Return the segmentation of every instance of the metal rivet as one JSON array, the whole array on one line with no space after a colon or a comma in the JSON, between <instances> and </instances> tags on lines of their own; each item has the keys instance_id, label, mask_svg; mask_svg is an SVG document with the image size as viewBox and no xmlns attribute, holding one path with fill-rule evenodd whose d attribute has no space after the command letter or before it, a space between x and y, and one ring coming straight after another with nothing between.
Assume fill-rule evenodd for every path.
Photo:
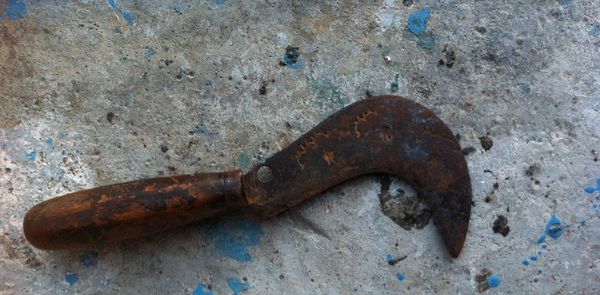
<instances>
[{"instance_id":1,"label":"metal rivet","mask_svg":"<svg viewBox=\"0 0 600 295\"><path fill-rule=\"evenodd\" d=\"M266 183L270 182L273 178L272 169L268 166L261 166L257 171L256 175L258 180L262 183Z\"/></svg>"}]
</instances>

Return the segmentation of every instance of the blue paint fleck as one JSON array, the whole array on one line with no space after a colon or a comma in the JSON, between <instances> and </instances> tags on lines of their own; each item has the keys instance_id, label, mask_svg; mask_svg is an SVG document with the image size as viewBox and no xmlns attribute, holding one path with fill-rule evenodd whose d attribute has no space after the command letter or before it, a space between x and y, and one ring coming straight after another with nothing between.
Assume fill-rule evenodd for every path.
<instances>
[{"instance_id":1,"label":"blue paint fleck","mask_svg":"<svg viewBox=\"0 0 600 295\"><path fill-rule=\"evenodd\" d=\"M155 55L155 51L152 48L148 47L147 47L144 53L144 56L149 59L153 56Z\"/></svg>"},{"instance_id":2,"label":"blue paint fleck","mask_svg":"<svg viewBox=\"0 0 600 295\"><path fill-rule=\"evenodd\" d=\"M241 292L248 290L249 286L247 283L244 283L239 280L234 278L229 278L231 279L227 279L227 284L232 291L233 291L233 295L237 295Z\"/></svg>"},{"instance_id":3,"label":"blue paint fleck","mask_svg":"<svg viewBox=\"0 0 600 295\"><path fill-rule=\"evenodd\" d=\"M495 288L499 286L501 282L501 278L497 275L492 275L487 278L487 282L490 287Z\"/></svg>"},{"instance_id":4,"label":"blue paint fleck","mask_svg":"<svg viewBox=\"0 0 600 295\"><path fill-rule=\"evenodd\" d=\"M117 0L106 0L107 3L121 14L126 21L128 25L132 25L134 23L135 19L134 15L129 11L124 10L118 5Z\"/></svg>"},{"instance_id":5,"label":"blue paint fleck","mask_svg":"<svg viewBox=\"0 0 600 295\"><path fill-rule=\"evenodd\" d=\"M397 272L396 277L400 282L404 281L405 277L403 274L399 273L398 274Z\"/></svg>"},{"instance_id":6,"label":"blue paint fleck","mask_svg":"<svg viewBox=\"0 0 600 295\"><path fill-rule=\"evenodd\" d=\"M398 91L399 87L398 81L400 76L401 75L397 74L395 75L395 79L391 84L391 92L394 93Z\"/></svg>"},{"instance_id":7,"label":"blue paint fleck","mask_svg":"<svg viewBox=\"0 0 600 295\"><path fill-rule=\"evenodd\" d=\"M394 265L393 259L392 255L388 254L386 257L386 260L389 265Z\"/></svg>"},{"instance_id":8,"label":"blue paint fleck","mask_svg":"<svg viewBox=\"0 0 600 295\"><path fill-rule=\"evenodd\" d=\"M173 6L171 7L177 14L182 15L182 13L181 9L177 6Z\"/></svg>"},{"instance_id":9,"label":"blue paint fleck","mask_svg":"<svg viewBox=\"0 0 600 295\"><path fill-rule=\"evenodd\" d=\"M583 190L588 193L593 193L595 191L600 191L600 178L596 180L596 187L591 187L593 186L587 187Z\"/></svg>"},{"instance_id":10,"label":"blue paint fleck","mask_svg":"<svg viewBox=\"0 0 600 295\"><path fill-rule=\"evenodd\" d=\"M531 257L530 255L530 260L535 261L537 261L538 257L534 255L532 255Z\"/></svg>"},{"instance_id":11,"label":"blue paint fleck","mask_svg":"<svg viewBox=\"0 0 600 295\"><path fill-rule=\"evenodd\" d=\"M207 235L216 247L219 254L242 262L247 262L251 260L251 256L246 247L258 245L262 232L260 223L250 219L238 217L222 220L216 223L207 226Z\"/></svg>"},{"instance_id":12,"label":"blue paint fleck","mask_svg":"<svg viewBox=\"0 0 600 295\"><path fill-rule=\"evenodd\" d=\"M6 12L7 16L9 20L16 20L22 18L26 15L27 12L27 8L25 2L17 0L9 0L7 5Z\"/></svg>"},{"instance_id":13,"label":"blue paint fleck","mask_svg":"<svg viewBox=\"0 0 600 295\"><path fill-rule=\"evenodd\" d=\"M301 69L303 66L303 61L301 57L297 57L297 59L295 63L294 63L289 55L289 54L285 53L283 59L287 67L291 69Z\"/></svg>"},{"instance_id":14,"label":"blue paint fleck","mask_svg":"<svg viewBox=\"0 0 600 295\"><path fill-rule=\"evenodd\" d=\"M587 221L585 220L581 220L580 223L580 225L585 226Z\"/></svg>"},{"instance_id":15,"label":"blue paint fleck","mask_svg":"<svg viewBox=\"0 0 600 295\"><path fill-rule=\"evenodd\" d=\"M97 263L98 253L94 251L90 251L83 254L79 257L81 264L88 268L97 266Z\"/></svg>"},{"instance_id":16,"label":"blue paint fleck","mask_svg":"<svg viewBox=\"0 0 600 295\"><path fill-rule=\"evenodd\" d=\"M354 287L353 290L353 292L358 292L359 288L358 290L358 287Z\"/></svg>"},{"instance_id":17,"label":"blue paint fleck","mask_svg":"<svg viewBox=\"0 0 600 295\"><path fill-rule=\"evenodd\" d=\"M528 266L529 265L529 261L526 259L525 258L522 262L522 263L524 266Z\"/></svg>"},{"instance_id":18,"label":"blue paint fleck","mask_svg":"<svg viewBox=\"0 0 600 295\"><path fill-rule=\"evenodd\" d=\"M122 15L126 21L128 25L132 25L134 23L135 19L134 15L130 12L128 11L124 11L123 10Z\"/></svg>"},{"instance_id":19,"label":"blue paint fleck","mask_svg":"<svg viewBox=\"0 0 600 295\"><path fill-rule=\"evenodd\" d=\"M423 10L414 12L413 13L409 15L407 27L410 31L416 35L420 35L426 31L426 22L429 16L430 10L427 6Z\"/></svg>"},{"instance_id":20,"label":"blue paint fleck","mask_svg":"<svg viewBox=\"0 0 600 295\"><path fill-rule=\"evenodd\" d=\"M204 289L208 287L200 282L196 287L193 292L193 295L214 295L214 293L209 290L206 290Z\"/></svg>"},{"instance_id":21,"label":"blue paint fleck","mask_svg":"<svg viewBox=\"0 0 600 295\"><path fill-rule=\"evenodd\" d=\"M52 138L48 138L46 141L46 144L48 147L52 147L54 143L54 140Z\"/></svg>"},{"instance_id":22,"label":"blue paint fleck","mask_svg":"<svg viewBox=\"0 0 600 295\"><path fill-rule=\"evenodd\" d=\"M546 236L545 232L544 234L542 234L538 237L537 242L537 244L540 244L544 242L546 237Z\"/></svg>"},{"instance_id":23,"label":"blue paint fleck","mask_svg":"<svg viewBox=\"0 0 600 295\"><path fill-rule=\"evenodd\" d=\"M72 286L74 283L78 281L78 275L76 274L66 274L65 276L65 280Z\"/></svg>"},{"instance_id":24,"label":"blue paint fleck","mask_svg":"<svg viewBox=\"0 0 600 295\"><path fill-rule=\"evenodd\" d=\"M556 239L560 237L562 233L562 230L560 218L555 215L552 215L546 226L546 234L553 238L554 239Z\"/></svg>"},{"instance_id":25,"label":"blue paint fleck","mask_svg":"<svg viewBox=\"0 0 600 295\"><path fill-rule=\"evenodd\" d=\"M187 6L188 9L192 9L193 5L190 3L188 3Z\"/></svg>"},{"instance_id":26,"label":"blue paint fleck","mask_svg":"<svg viewBox=\"0 0 600 295\"><path fill-rule=\"evenodd\" d=\"M30 161L32 161L36 159L37 155L37 151L33 151L29 153L25 156L25 160Z\"/></svg>"}]
</instances>

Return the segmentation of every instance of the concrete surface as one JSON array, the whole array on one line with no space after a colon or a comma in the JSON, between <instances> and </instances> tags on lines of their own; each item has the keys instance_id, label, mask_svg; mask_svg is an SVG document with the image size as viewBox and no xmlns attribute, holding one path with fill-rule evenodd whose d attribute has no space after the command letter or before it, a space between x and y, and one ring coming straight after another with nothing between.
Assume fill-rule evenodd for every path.
<instances>
[{"instance_id":1,"label":"concrete surface","mask_svg":"<svg viewBox=\"0 0 600 295\"><path fill-rule=\"evenodd\" d=\"M496 1L241 1L223 0L174 2L86 1L59 4L48 1L0 1L0 293L7 294L406 294L600 294L600 200L600 162L600 3L592 0ZM143 239L70 252L47 252L32 248L23 238L21 221L26 210L36 203L75 190L152 176L250 167L293 141L332 112L365 96L394 93L430 106L458 135L466 152L474 188L473 211L467 243L459 259L450 259L423 207L404 184L384 176L367 176L337 187L274 220L256 221L237 218L210 222Z\"/></svg>"}]
</instances>

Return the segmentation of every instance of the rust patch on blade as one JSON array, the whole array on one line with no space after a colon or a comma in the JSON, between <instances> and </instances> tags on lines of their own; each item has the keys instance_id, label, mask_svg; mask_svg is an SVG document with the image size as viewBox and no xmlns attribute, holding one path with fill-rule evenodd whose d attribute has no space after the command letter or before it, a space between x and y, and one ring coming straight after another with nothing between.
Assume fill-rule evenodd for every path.
<instances>
[{"instance_id":1,"label":"rust patch on blade","mask_svg":"<svg viewBox=\"0 0 600 295\"><path fill-rule=\"evenodd\" d=\"M324 152L323 154L323 158L328 166L332 166L330 165L335 164L335 153L330 151L328 152Z\"/></svg>"}]
</instances>

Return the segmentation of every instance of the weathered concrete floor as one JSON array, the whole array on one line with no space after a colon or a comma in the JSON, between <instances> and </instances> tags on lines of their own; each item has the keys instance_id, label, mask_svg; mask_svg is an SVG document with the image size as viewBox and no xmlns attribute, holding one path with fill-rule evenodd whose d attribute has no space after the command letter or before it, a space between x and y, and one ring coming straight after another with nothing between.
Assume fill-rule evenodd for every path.
<instances>
[{"instance_id":1,"label":"weathered concrete floor","mask_svg":"<svg viewBox=\"0 0 600 295\"><path fill-rule=\"evenodd\" d=\"M600 294L600 240L599 236L600 176L600 3L591 0L505 1L353 1L297 3L293 1L184 1L167 4L85 0L72 5L11 0L0 5L0 294L96 293L101 294L202 294L209 289L216 294L350 294L446 293L567 294ZM261 222L242 219L224 220L185 228L153 237L73 252L46 252L32 248L23 238L21 221L26 210L39 201L80 189L146 177L250 167L285 146L335 110L367 96L393 93L413 99L433 109L461 138L462 147L472 148L468 158L474 190L474 209L466 245L459 259L449 259L423 207L397 190L402 184L379 176L364 177L338 187L276 219ZM561 236L536 243L553 213L561 219ZM401 205L399 226L381 211L380 196ZM409 15L424 17L424 7L431 9L426 23L406 29ZM502 280L497 288L488 288L487 279L494 274Z\"/></svg>"}]
</instances>

